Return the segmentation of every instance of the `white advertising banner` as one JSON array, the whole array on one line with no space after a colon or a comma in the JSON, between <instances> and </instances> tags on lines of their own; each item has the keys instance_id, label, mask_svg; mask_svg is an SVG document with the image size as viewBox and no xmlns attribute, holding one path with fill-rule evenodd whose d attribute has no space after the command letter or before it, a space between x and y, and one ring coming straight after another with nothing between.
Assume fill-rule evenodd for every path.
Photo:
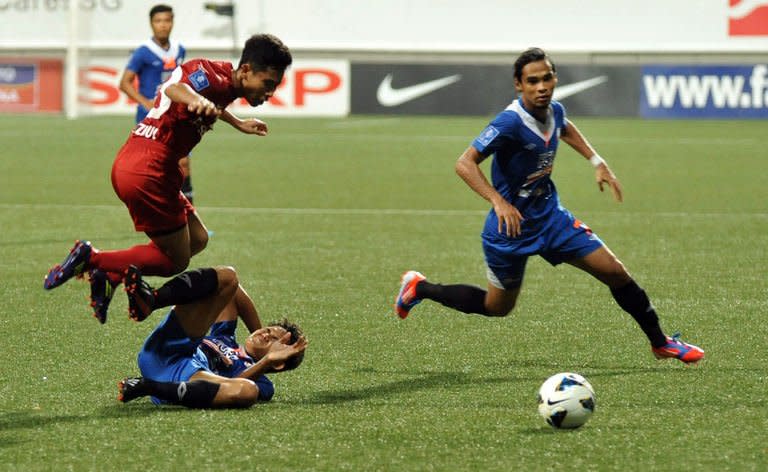
<instances>
[{"instance_id":1,"label":"white advertising banner","mask_svg":"<svg viewBox=\"0 0 768 472\"><path fill-rule=\"evenodd\" d=\"M551 51L574 52L763 52L768 50L768 0L654 0L632 1L600 0L552 0L540 6L505 0L482 0L471 2L460 0L419 1L407 0L231 0L166 0L175 8L176 20L173 35L190 49L238 50L246 37L257 32L276 34L295 50L380 51L508 51L515 52L535 44ZM78 5L77 38L80 45L89 48L128 49L150 36L148 10L159 0L0 0L0 50L32 48L65 48L68 42L68 13L71 5ZM234 5L235 16L228 15L228 5Z\"/></svg>"},{"instance_id":2,"label":"white advertising banner","mask_svg":"<svg viewBox=\"0 0 768 472\"><path fill-rule=\"evenodd\" d=\"M238 116L347 116L350 108L350 68L348 60L307 60L295 59L293 64L286 72L283 82L272 99L267 103L255 108L250 106L243 100L234 102L229 109ZM135 114L136 104L119 90L119 81L127 61L114 58L91 58L88 65L82 65L79 95L80 111L85 114Z\"/></svg>"}]
</instances>

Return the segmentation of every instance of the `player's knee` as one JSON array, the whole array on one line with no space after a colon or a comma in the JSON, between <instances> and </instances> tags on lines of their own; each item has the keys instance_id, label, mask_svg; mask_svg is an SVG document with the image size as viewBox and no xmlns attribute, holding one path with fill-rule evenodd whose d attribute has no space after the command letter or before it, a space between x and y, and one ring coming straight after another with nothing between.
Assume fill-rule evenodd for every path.
<instances>
[{"instance_id":1,"label":"player's knee","mask_svg":"<svg viewBox=\"0 0 768 472\"><path fill-rule=\"evenodd\" d=\"M224 293L230 294L234 294L239 285L239 280L235 268L231 266L218 266L216 268L219 290Z\"/></svg>"},{"instance_id":2,"label":"player's knee","mask_svg":"<svg viewBox=\"0 0 768 472\"><path fill-rule=\"evenodd\" d=\"M259 397L259 388L252 382L245 379L233 379L233 382L228 383L226 395L227 393L227 402L230 406L237 407L250 407L258 401Z\"/></svg>"},{"instance_id":3,"label":"player's knee","mask_svg":"<svg viewBox=\"0 0 768 472\"><path fill-rule=\"evenodd\" d=\"M510 314L513 310L516 304L516 300L505 300L501 302L490 303L486 302L486 306L487 316L498 317L504 317Z\"/></svg>"}]
</instances>

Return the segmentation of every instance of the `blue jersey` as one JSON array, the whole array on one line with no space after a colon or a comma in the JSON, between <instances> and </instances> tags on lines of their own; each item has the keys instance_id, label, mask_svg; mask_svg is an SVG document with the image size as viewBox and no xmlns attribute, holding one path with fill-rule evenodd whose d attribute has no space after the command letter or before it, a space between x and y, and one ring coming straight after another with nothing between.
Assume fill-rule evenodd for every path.
<instances>
[{"instance_id":1,"label":"blue jersey","mask_svg":"<svg viewBox=\"0 0 768 472\"><path fill-rule=\"evenodd\" d=\"M242 372L255 363L254 361L236 341L235 337L236 321L217 322L211 327L209 335L204 338L195 355L198 356L202 355L206 357L211 371L224 377L235 378Z\"/></svg>"},{"instance_id":2,"label":"blue jersey","mask_svg":"<svg viewBox=\"0 0 768 472\"><path fill-rule=\"evenodd\" d=\"M161 47L151 38L134 51L125 68L137 74L139 82L139 93L149 99L153 99L162 83L170 76L174 69L183 63L186 52L184 47L177 42L171 40L167 50ZM140 122L149 111L139 104L137 109L136 122Z\"/></svg>"},{"instance_id":3,"label":"blue jersey","mask_svg":"<svg viewBox=\"0 0 768 472\"><path fill-rule=\"evenodd\" d=\"M521 99L517 99L494 118L472 144L480 154L486 156L494 154L491 169L493 186L503 197L520 211L525 221L532 224L548 215L559 203L554 183L550 178L561 132L565 127L566 116L564 107L558 102L552 100L545 123L540 122L524 109ZM496 228L496 221L488 222ZM491 211L495 219L495 212Z\"/></svg>"},{"instance_id":4,"label":"blue jersey","mask_svg":"<svg viewBox=\"0 0 768 472\"><path fill-rule=\"evenodd\" d=\"M493 208L489 211L482 234L483 248L488 269L488 279L497 288L510 289L519 287L522 282L526 261L529 256L539 254L553 265L585 256L602 246L602 241L584 224L561 206L551 175L561 132L566 128L566 114L563 105L553 100L548 108L545 122L540 122L526 110L519 98L495 117L472 144L483 156L494 155L492 162L492 182L495 189L522 214L521 234L515 237L507 236L504 228L499 232L497 215Z\"/></svg>"}]
</instances>

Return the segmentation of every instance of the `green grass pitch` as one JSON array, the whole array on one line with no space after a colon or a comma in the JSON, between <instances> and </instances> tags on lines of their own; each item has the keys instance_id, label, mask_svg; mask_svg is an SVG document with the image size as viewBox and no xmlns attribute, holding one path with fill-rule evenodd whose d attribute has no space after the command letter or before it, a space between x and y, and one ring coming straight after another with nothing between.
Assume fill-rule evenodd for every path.
<instances>
[{"instance_id":1,"label":"green grass pitch","mask_svg":"<svg viewBox=\"0 0 768 472\"><path fill-rule=\"evenodd\" d=\"M88 238L99 248L114 249L145 242L144 235L134 232L126 210L113 193L109 178L112 160L130 128L130 117L68 120L57 117L0 116L0 304L0 470L199 470L225 467L231 470L467 470L767 470L768 302L768 186L764 122L666 121L574 119L622 180L626 201L619 205L597 190L591 166L563 144L553 173L564 204L596 231L650 294L665 328L706 349L707 358L696 368L653 359L643 334L597 281L569 266L551 267L541 259L531 260L517 309L507 318L491 319L460 314L426 301L402 322L390 310L402 271L416 268L435 281L486 284L479 235L487 205L454 175L453 162L485 125L487 118L426 118L365 117L303 120L271 119L268 138L245 136L220 123L195 150L192 164L198 209L215 236L191 266L234 265L266 322L286 315L303 325L311 342L303 367L277 377L274 401L243 411L202 411L153 407L146 399L125 405L115 401L117 380L138 373L134 355L163 312L139 324L128 321L125 296L117 295L104 327L89 315L86 284L75 280L49 293L41 288L48 267L60 261L77 238ZM571 432L552 431L536 413L536 392L543 379L562 370L586 375L597 391L597 411L585 428Z\"/></svg>"}]
</instances>

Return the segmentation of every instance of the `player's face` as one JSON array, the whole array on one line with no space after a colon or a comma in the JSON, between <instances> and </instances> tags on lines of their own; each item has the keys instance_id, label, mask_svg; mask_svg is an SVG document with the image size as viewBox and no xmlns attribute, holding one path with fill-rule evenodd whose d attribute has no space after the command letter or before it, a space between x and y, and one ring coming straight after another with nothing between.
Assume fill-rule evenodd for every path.
<instances>
[{"instance_id":1,"label":"player's face","mask_svg":"<svg viewBox=\"0 0 768 472\"><path fill-rule=\"evenodd\" d=\"M151 27L155 38L161 41L167 41L171 33L173 26L173 12L161 12L155 14L151 19Z\"/></svg>"},{"instance_id":2,"label":"player's face","mask_svg":"<svg viewBox=\"0 0 768 472\"><path fill-rule=\"evenodd\" d=\"M540 60L542 61L531 62L523 67L520 81L515 78L515 86L523 101L526 108L530 110L541 110L549 107L557 81L557 76L548 60Z\"/></svg>"},{"instance_id":3,"label":"player's face","mask_svg":"<svg viewBox=\"0 0 768 472\"><path fill-rule=\"evenodd\" d=\"M248 354L256 360L260 359L268 352L273 343L279 343L285 338L288 331L280 326L268 326L259 329L251 333L246 340L245 345L245 349Z\"/></svg>"},{"instance_id":4,"label":"player's face","mask_svg":"<svg viewBox=\"0 0 768 472\"><path fill-rule=\"evenodd\" d=\"M261 71L253 71L248 64L242 64L240 71L240 95L244 97L251 106L257 106L265 102L272 97L283 78L283 72L271 68Z\"/></svg>"}]
</instances>

